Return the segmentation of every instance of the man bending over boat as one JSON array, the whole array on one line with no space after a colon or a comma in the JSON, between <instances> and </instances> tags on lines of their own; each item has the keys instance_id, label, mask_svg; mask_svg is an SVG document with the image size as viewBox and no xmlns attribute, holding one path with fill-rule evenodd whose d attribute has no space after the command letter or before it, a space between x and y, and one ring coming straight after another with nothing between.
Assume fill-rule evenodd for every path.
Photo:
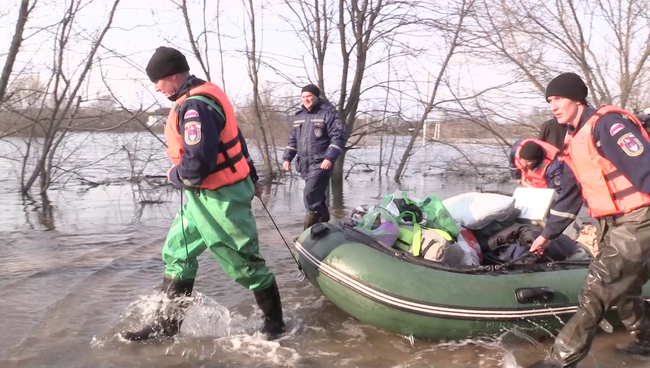
<instances>
[{"instance_id":1,"label":"man bending over boat","mask_svg":"<svg viewBox=\"0 0 650 368\"><path fill-rule=\"evenodd\" d=\"M531 252L542 254L552 239L556 238L575 218L584 200L589 207L590 215L598 221L599 229L598 240L599 252L589 268L576 313L559 333L552 348L550 357L531 366L536 368L551 367L573 367L587 355L599 324L608 310L615 306L625 326L637 339L624 349L629 353L650 356L650 307L641 297L642 287L650 277L650 171L650 138L636 117L631 113L614 106L606 105L597 110L586 102L588 90L582 79L574 73L564 73L552 80L546 88L546 98L559 123L569 125L561 160L566 162L562 180L562 191L552 207L547 225L531 247Z\"/></svg>"},{"instance_id":2,"label":"man bending over boat","mask_svg":"<svg viewBox=\"0 0 650 368\"><path fill-rule=\"evenodd\" d=\"M564 166L560 159L560 150L551 144L537 139L524 139L514 143L510 156L510 172L513 178L518 179L519 183L527 187L538 188L548 188L555 189L558 194L561 187L562 172Z\"/></svg>"}]
</instances>

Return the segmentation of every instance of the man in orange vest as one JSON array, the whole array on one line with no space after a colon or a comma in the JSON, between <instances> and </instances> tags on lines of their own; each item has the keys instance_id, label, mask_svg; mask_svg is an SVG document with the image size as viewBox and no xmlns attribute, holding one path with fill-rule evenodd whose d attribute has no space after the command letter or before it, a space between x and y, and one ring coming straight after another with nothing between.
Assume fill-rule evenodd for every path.
<instances>
[{"instance_id":1,"label":"man in orange vest","mask_svg":"<svg viewBox=\"0 0 650 368\"><path fill-rule=\"evenodd\" d=\"M550 188L559 191L561 187L562 172L564 166L560 159L559 150L551 144L546 142L535 139L524 139L516 142L513 146L510 156L510 170L512 177L518 180L523 186L535 188Z\"/></svg>"},{"instance_id":2,"label":"man in orange vest","mask_svg":"<svg viewBox=\"0 0 650 368\"><path fill-rule=\"evenodd\" d=\"M257 303L264 315L261 331L273 338L285 331L281 301L276 281L259 252L258 234L251 206L254 190L245 144L238 128L232 104L219 87L189 74L189 68L185 56L173 48L159 47L149 61L146 71L156 90L175 103L169 114L164 130L168 145L167 154L173 164L168 173L168 179L176 186L184 190L188 202L179 211L166 238L162 251L165 273L162 289L171 301L159 309L154 319L137 331L121 333L126 340L144 340L158 336L169 337L178 333L198 269L197 257L206 249L210 250L225 272L242 286L253 291Z\"/></svg>"},{"instance_id":3,"label":"man in orange vest","mask_svg":"<svg viewBox=\"0 0 650 368\"><path fill-rule=\"evenodd\" d=\"M598 239L599 253L589 268L576 313L558 334L550 357L531 366L536 368L547 367L573 367L587 355L598 326L607 311L616 306L623 323L637 339L624 349L631 354L650 355L650 307L641 297L642 287L650 278L650 161L650 139L635 115L616 107L607 105L597 110L586 104L587 88L581 78L573 73L564 73L552 80L546 89L546 98L559 123L569 125L562 158L566 165L563 175L562 191L554 205L547 226L531 246L531 252L542 254L551 240L558 236L577 214L582 204L582 197L587 203L591 216L598 220L599 230Z\"/></svg>"}]
</instances>

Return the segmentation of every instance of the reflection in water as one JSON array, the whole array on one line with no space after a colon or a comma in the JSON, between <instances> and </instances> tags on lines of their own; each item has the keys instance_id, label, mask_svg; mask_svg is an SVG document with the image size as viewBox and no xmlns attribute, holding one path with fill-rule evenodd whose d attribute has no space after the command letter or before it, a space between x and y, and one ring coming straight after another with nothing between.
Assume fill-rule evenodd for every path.
<instances>
[{"instance_id":1,"label":"reflection in water","mask_svg":"<svg viewBox=\"0 0 650 368\"><path fill-rule=\"evenodd\" d=\"M339 211L344 209L343 184L336 181L331 181L329 186L331 195L331 199L330 208L335 211Z\"/></svg>"},{"instance_id":2,"label":"reflection in water","mask_svg":"<svg viewBox=\"0 0 650 368\"><path fill-rule=\"evenodd\" d=\"M23 210L25 214L25 222L32 230L37 229L42 229L48 231L56 230L54 214L54 207L51 202L47 193L47 192L39 194L40 202L36 200L30 195L22 195L22 200ZM37 216L37 221L40 226L36 226L32 223L31 216L34 211Z\"/></svg>"}]
</instances>

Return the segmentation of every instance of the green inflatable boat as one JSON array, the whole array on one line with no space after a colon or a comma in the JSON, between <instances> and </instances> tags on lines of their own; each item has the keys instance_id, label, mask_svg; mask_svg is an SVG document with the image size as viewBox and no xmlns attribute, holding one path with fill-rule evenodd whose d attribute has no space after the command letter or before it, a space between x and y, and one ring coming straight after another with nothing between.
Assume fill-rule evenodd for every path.
<instances>
[{"instance_id":1,"label":"green inflatable boat","mask_svg":"<svg viewBox=\"0 0 650 368\"><path fill-rule=\"evenodd\" d=\"M505 265L452 267L414 257L407 252L385 248L367 235L345 224L321 223L307 229L294 242L297 258L306 276L331 302L361 322L408 336L439 340L455 340L500 334L515 327L539 333L557 332L576 310L579 294L586 276L588 262L553 262L523 266ZM606 319L614 325L621 325L615 312L610 312ZM650 283L643 288L644 298L650 297Z\"/></svg>"}]
</instances>

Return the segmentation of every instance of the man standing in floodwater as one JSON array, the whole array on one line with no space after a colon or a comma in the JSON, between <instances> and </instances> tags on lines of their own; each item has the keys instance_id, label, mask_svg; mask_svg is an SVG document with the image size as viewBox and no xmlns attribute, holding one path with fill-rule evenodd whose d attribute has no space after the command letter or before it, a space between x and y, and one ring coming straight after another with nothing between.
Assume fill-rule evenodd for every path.
<instances>
[{"instance_id":1,"label":"man standing in floodwater","mask_svg":"<svg viewBox=\"0 0 650 368\"><path fill-rule=\"evenodd\" d=\"M343 124L335 107L328 101L320 96L320 89L312 84L304 86L301 92L302 107L292 118L292 127L288 144L283 155L283 170L290 171L290 162L296 157L296 168L302 178L306 181L304 191L304 202L307 210L303 224L305 229L319 222L327 222L331 218L326 203L326 192L334 163L344 148L346 142Z\"/></svg>"},{"instance_id":2,"label":"man standing in floodwater","mask_svg":"<svg viewBox=\"0 0 650 368\"><path fill-rule=\"evenodd\" d=\"M285 331L280 297L276 281L259 252L258 232L251 208L254 191L246 148L237 124L232 104L219 87L189 74L189 67L184 54L172 48L159 47L149 61L145 71L157 90L175 103L169 114L164 130L168 146L167 155L173 163L167 174L171 183L183 190L188 202L179 211L166 238L162 252L165 271L162 290L170 299L170 304L157 311L155 318L139 330L120 334L127 340L144 340L159 336L169 337L179 333L188 298L191 294L198 269L197 257L206 249L210 250L225 272L242 286L253 291L257 303L264 315L264 324L261 331L272 338Z\"/></svg>"},{"instance_id":3,"label":"man standing in floodwater","mask_svg":"<svg viewBox=\"0 0 650 368\"><path fill-rule=\"evenodd\" d=\"M599 324L607 311L616 306L623 324L637 338L631 345L624 348L630 354L650 356L650 305L641 298L642 287L650 278L650 138L637 118L629 112L608 104L597 110L588 105L586 101L588 90L582 79L574 73L564 73L552 80L546 90L546 98L559 123L568 125L562 159L565 163L561 193L552 207L548 223L531 247L531 252L542 254L552 239L561 234L565 227L574 220L584 200L588 203L590 215L598 221L599 228L598 237L599 252L589 268L576 313L558 334L549 358L535 363L530 368L573 367L587 355Z\"/></svg>"}]
</instances>

